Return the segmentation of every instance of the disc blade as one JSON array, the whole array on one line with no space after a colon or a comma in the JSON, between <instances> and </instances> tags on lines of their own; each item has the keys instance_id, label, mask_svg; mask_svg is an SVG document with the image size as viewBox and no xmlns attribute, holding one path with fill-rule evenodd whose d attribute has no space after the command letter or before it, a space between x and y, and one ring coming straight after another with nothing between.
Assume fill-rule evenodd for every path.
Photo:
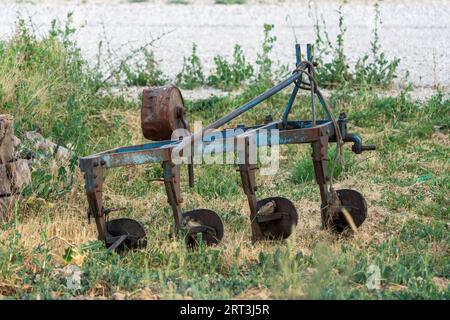
<instances>
[{"instance_id":1,"label":"disc blade","mask_svg":"<svg viewBox=\"0 0 450 320\"><path fill-rule=\"evenodd\" d=\"M126 236L126 239L118 246L118 250L125 248L132 249L142 248L146 247L147 242L146 238L146 234L144 226L139 222L133 219L127 218L119 218L108 221L106 225L108 233L113 237L118 238L122 236ZM111 245L115 242L111 243L107 243L107 245Z\"/></svg>"},{"instance_id":2,"label":"disc blade","mask_svg":"<svg viewBox=\"0 0 450 320\"><path fill-rule=\"evenodd\" d=\"M275 204L273 212L268 214L270 216L265 216L264 219L259 219L259 221L267 221L265 222L260 222L256 219L251 223L257 223L264 237L268 239L286 239L291 235L293 227L297 225L298 221L298 215L295 207L290 200L282 197L271 197L257 201L257 211L270 202L273 201ZM275 219L271 219L271 215L275 216Z\"/></svg>"},{"instance_id":3,"label":"disc blade","mask_svg":"<svg viewBox=\"0 0 450 320\"><path fill-rule=\"evenodd\" d=\"M211 210L207 209L196 209L183 213L183 216L187 225L189 225L189 221L193 222L190 224L197 226L205 226L213 229L209 232L202 232L202 239L207 245L211 245L218 244L221 240L223 236L223 224L221 219L218 214ZM188 246L196 246L197 242L196 238L194 234L188 234L186 240Z\"/></svg>"},{"instance_id":4,"label":"disc blade","mask_svg":"<svg viewBox=\"0 0 450 320\"><path fill-rule=\"evenodd\" d=\"M345 217L342 208L343 206L351 216L356 227L360 227L365 220L367 216L367 204L365 199L362 194L357 191L350 189L341 189L336 191L342 207L337 209L333 216L333 218L331 221L331 227L337 232L342 232L349 228L348 220Z\"/></svg>"}]
</instances>

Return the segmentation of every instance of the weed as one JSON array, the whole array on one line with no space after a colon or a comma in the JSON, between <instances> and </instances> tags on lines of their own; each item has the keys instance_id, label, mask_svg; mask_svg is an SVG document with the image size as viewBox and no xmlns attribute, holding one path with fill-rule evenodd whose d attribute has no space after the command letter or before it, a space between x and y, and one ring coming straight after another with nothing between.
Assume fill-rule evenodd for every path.
<instances>
[{"instance_id":1,"label":"weed","mask_svg":"<svg viewBox=\"0 0 450 320\"><path fill-rule=\"evenodd\" d=\"M105 127L110 126L101 120L96 121L96 125L92 125L92 119L96 118L101 110L111 105L114 98L97 94L99 88L104 87L101 72L97 69L92 69L82 57L80 51L72 37L75 31L71 24L72 14L69 14L64 25L60 26L56 21L52 21L48 35L42 38L38 38L23 19L19 20L16 35L5 42L0 57L0 109L4 112L14 114L16 131L20 138L25 131L38 129L46 137L63 146L70 148L73 152L67 167L55 166L54 160L36 163L32 174L35 182L32 189L40 196L58 195L70 190L73 171L78 162L78 156L86 154L91 148L90 143L92 136L101 132L106 136ZM127 105L122 102L115 105Z\"/></svg>"},{"instance_id":2,"label":"weed","mask_svg":"<svg viewBox=\"0 0 450 320\"><path fill-rule=\"evenodd\" d=\"M274 43L276 42L276 36L271 35L271 32L275 26L271 24L264 24L264 38L263 42L261 46L261 52L257 54L256 64L259 66L257 77L257 81L265 83L272 82L273 78L272 76L273 74L272 67L273 63L270 57L270 52L272 51Z\"/></svg>"},{"instance_id":3,"label":"weed","mask_svg":"<svg viewBox=\"0 0 450 320\"><path fill-rule=\"evenodd\" d=\"M346 29L344 20L343 5L340 6L338 12L338 33L334 45L329 37L325 20L322 15L315 14L315 21L314 28L316 37L314 51L314 57L319 66L316 68L317 80L321 86L344 89L343 93L353 87L385 87L389 86L397 75L397 68L400 62L400 58L395 58L391 61L387 59L381 47L379 33L379 27L381 23L381 19L379 5L375 3L374 10L374 26L372 32L373 36L370 54L366 54L358 60L353 70L350 68L344 47Z\"/></svg>"},{"instance_id":4,"label":"weed","mask_svg":"<svg viewBox=\"0 0 450 320\"><path fill-rule=\"evenodd\" d=\"M348 69L347 60L344 50L344 40L346 29L344 22L344 17L342 9L340 5L338 12L339 18L338 22L339 30L336 40L336 44L334 46L329 38L328 34L326 30L326 23L322 16L322 25L324 34L322 36L321 27L317 15L316 16L316 21L314 26L316 33L315 50L314 57L319 66L317 69L317 80L320 85L333 87L339 84L350 81L350 74Z\"/></svg>"},{"instance_id":5,"label":"weed","mask_svg":"<svg viewBox=\"0 0 450 320\"><path fill-rule=\"evenodd\" d=\"M253 76L253 68L246 60L242 50L240 46L236 45L234 48L233 57L233 62L229 63L225 58L219 55L214 58L215 66L215 72L208 77L208 83L213 86L226 90L232 90L237 88L245 81L249 79Z\"/></svg>"},{"instance_id":6,"label":"weed","mask_svg":"<svg viewBox=\"0 0 450 320\"><path fill-rule=\"evenodd\" d=\"M153 51L143 48L143 56L144 64L139 59L134 65L124 64L120 65L125 76L125 84L129 86L159 86L163 85L168 82L163 73L160 69L154 55Z\"/></svg>"},{"instance_id":7,"label":"weed","mask_svg":"<svg viewBox=\"0 0 450 320\"><path fill-rule=\"evenodd\" d=\"M169 5L170 4L185 5L189 4L190 2L187 0L168 0Z\"/></svg>"},{"instance_id":8,"label":"weed","mask_svg":"<svg viewBox=\"0 0 450 320\"><path fill-rule=\"evenodd\" d=\"M177 74L176 78L176 82L181 88L188 89L193 89L204 84L205 84L205 77L203 71L203 67L202 67L200 59L197 54L197 47L195 42L192 47L192 51L191 56L187 58L184 56L183 65L181 72Z\"/></svg>"},{"instance_id":9,"label":"weed","mask_svg":"<svg viewBox=\"0 0 450 320\"><path fill-rule=\"evenodd\" d=\"M387 87L391 84L396 75L397 68L400 62L400 58L394 58L391 62L385 57L385 53L381 51L381 46L379 36L379 25L381 25L381 20L379 6L376 2L375 7L375 13L373 33L373 39L371 43L371 60L369 63L369 54L367 54L358 60L355 67L355 82L358 84L363 85Z\"/></svg>"},{"instance_id":10,"label":"weed","mask_svg":"<svg viewBox=\"0 0 450 320\"><path fill-rule=\"evenodd\" d=\"M233 4L245 4L246 2L246 0L215 0L215 4L224 4L228 5Z\"/></svg>"}]
</instances>

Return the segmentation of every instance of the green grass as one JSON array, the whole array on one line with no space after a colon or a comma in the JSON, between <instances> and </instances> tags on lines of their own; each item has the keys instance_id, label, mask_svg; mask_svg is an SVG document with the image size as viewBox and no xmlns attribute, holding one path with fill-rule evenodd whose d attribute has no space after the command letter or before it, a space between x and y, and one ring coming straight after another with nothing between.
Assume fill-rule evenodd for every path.
<instances>
[{"instance_id":1,"label":"green grass","mask_svg":"<svg viewBox=\"0 0 450 320\"><path fill-rule=\"evenodd\" d=\"M142 143L138 102L128 102L124 97L113 96L98 69L88 67L71 38L71 27L54 27L48 37L36 38L23 24L17 35L0 44L0 110L15 115L15 130L20 139L23 131L40 127L44 135L64 145L71 145L74 155L70 166L49 161L33 166L33 184L14 208L14 220L0 226L0 295L9 298L67 299L82 296L90 298L110 297L117 292L125 293L128 298L179 298L218 299L241 298L270 299L276 298L361 299L449 299L449 211L450 159L448 131L450 100L440 91L425 102L414 101L407 91L390 98L361 88L349 95L344 87L334 93L336 106L347 113L353 131L361 134L365 142L377 144L377 151L355 155L346 144L344 152L345 166L336 168L334 181L337 188L353 188L363 193L368 200L369 218L354 237L339 237L320 228L319 192L312 174L311 150L308 145L283 147L279 173L273 177L258 176L258 197L285 196L293 201L299 213L299 223L294 235L284 242L251 243L247 202L240 185L239 175L233 166L203 165L195 167L196 187L188 190L186 170L182 169L183 207L187 210L203 207L213 209L221 215L225 226L224 242L215 247L187 250L182 240L171 240L168 236L173 222L163 185L151 180L162 176L160 164L109 170L106 174L104 197L106 207L127 207L124 211L112 215L132 217L144 222L150 244L145 249L124 254L108 253L96 237L95 224L87 224L83 177L76 167L78 157L119 146ZM208 123L262 92L268 83L253 83L243 87L240 95L186 102L188 121L201 120ZM232 123L260 124L268 113L279 116L289 95L282 93ZM82 273L80 290L68 290L64 273L70 263L79 265ZM292 119L309 117L308 98L302 95L293 108ZM381 288L373 291L366 286L372 264L381 271ZM271 42L267 40L258 59L266 66ZM266 30L266 39L270 38L270 25ZM328 154L331 159L335 151L333 146ZM273 69L262 69L267 75Z\"/></svg>"},{"instance_id":2,"label":"green grass","mask_svg":"<svg viewBox=\"0 0 450 320\"><path fill-rule=\"evenodd\" d=\"M167 3L172 4L182 5L186 5L190 3L188 0L168 0Z\"/></svg>"},{"instance_id":3,"label":"green grass","mask_svg":"<svg viewBox=\"0 0 450 320\"><path fill-rule=\"evenodd\" d=\"M246 0L215 0L215 4L223 4L227 5L236 4L245 4L246 2Z\"/></svg>"}]
</instances>

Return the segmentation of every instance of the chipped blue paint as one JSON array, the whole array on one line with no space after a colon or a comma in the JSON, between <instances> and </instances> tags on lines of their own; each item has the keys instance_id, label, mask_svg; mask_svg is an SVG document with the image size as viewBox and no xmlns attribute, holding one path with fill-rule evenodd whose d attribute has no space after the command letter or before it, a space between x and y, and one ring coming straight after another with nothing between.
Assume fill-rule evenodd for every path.
<instances>
[{"instance_id":1,"label":"chipped blue paint","mask_svg":"<svg viewBox=\"0 0 450 320\"><path fill-rule=\"evenodd\" d=\"M130 153L128 154L120 154L120 156L112 154L104 155L100 159L105 161L105 167L113 167L131 165L138 165L148 163L156 162L160 162L164 160L163 157L144 153Z\"/></svg>"},{"instance_id":2,"label":"chipped blue paint","mask_svg":"<svg viewBox=\"0 0 450 320\"><path fill-rule=\"evenodd\" d=\"M131 152L136 151L144 151L154 149L159 147L171 145L175 145L179 143L179 141L165 140L167 141L162 141L156 142L140 145L124 147L119 148L114 150L114 152L119 153Z\"/></svg>"}]
</instances>

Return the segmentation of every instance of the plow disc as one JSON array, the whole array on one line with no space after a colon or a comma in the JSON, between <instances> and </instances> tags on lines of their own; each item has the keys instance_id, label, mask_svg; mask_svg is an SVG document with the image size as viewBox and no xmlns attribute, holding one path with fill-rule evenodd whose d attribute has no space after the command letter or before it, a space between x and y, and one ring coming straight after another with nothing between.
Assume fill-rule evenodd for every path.
<instances>
[{"instance_id":1,"label":"plow disc","mask_svg":"<svg viewBox=\"0 0 450 320\"><path fill-rule=\"evenodd\" d=\"M107 230L110 235L109 239L107 239L107 245L110 251L116 250L120 251L124 249L134 249L145 248L147 244L146 234L144 226L139 222L133 219L125 218L121 218L108 221L106 225Z\"/></svg>"},{"instance_id":2,"label":"plow disc","mask_svg":"<svg viewBox=\"0 0 450 320\"><path fill-rule=\"evenodd\" d=\"M221 240L223 236L223 224L218 214L211 210L207 209L198 209L186 212L183 215L187 232L185 240L187 245L192 248L197 246L201 241L207 245L211 245L218 244Z\"/></svg>"},{"instance_id":3,"label":"plow disc","mask_svg":"<svg viewBox=\"0 0 450 320\"><path fill-rule=\"evenodd\" d=\"M258 214L252 223L257 223L264 238L272 240L277 239L286 239L291 235L293 227L297 226L298 216L295 207L291 201L282 197L270 197L258 201L257 206Z\"/></svg>"},{"instance_id":4,"label":"plow disc","mask_svg":"<svg viewBox=\"0 0 450 320\"><path fill-rule=\"evenodd\" d=\"M346 230L350 227L348 222L344 215L342 208L346 208L350 215L356 227L360 227L365 220L367 216L367 204L365 199L362 194L357 191L350 189L341 189L336 191L339 199L341 203L341 206L337 208L331 218L330 225L331 229L339 233L340 233Z\"/></svg>"}]
</instances>

